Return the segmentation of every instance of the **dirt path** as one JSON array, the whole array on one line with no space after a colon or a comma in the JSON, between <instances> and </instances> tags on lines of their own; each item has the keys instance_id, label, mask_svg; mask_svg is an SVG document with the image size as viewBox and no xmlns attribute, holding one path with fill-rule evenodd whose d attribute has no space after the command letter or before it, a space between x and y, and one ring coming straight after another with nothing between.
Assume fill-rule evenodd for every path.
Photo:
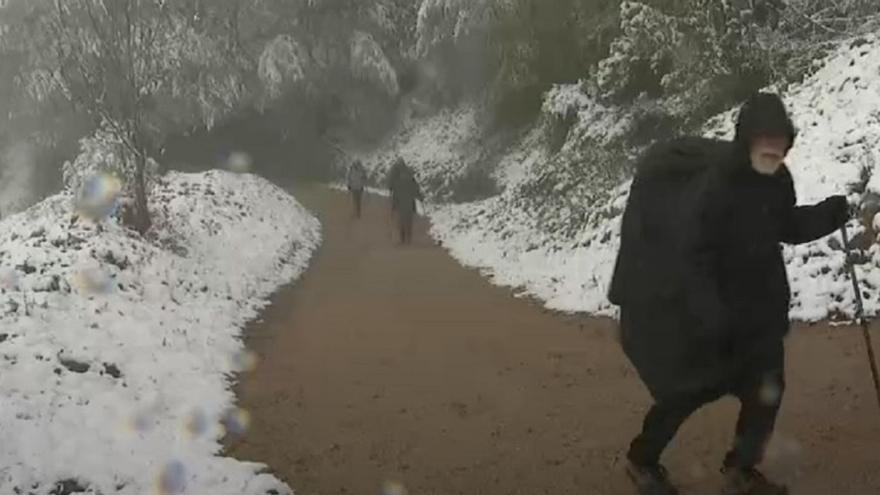
<instances>
[{"instance_id":1,"label":"dirt path","mask_svg":"<svg viewBox=\"0 0 880 495\"><path fill-rule=\"evenodd\" d=\"M266 463L300 494L378 494L385 481L400 481L412 495L591 494L633 494L622 472L619 454L636 431L649 398L616 344L612 323L598 320L566 321L487 283L475 273L460 267L428 238L422 225L413 247L399 248L392 243L385 200L369 197L363 220L353 221L345 196L317 188L298 189L297 197L320 216L325 228L325 244L299 284L278 294L263 320L249 330L249 346L262 357L258 369L242 378L240 398L255 420L246 438L229 448L232 456ZM872 394L859 334L850 328L797 328L789 344L788 389L777 434L770 451L766 470L793 483L795 495L880 494L880 414ZM705 408L689 421L664 460L686 494L717 494L720 478L716 469L732 435L736 404L731 399Z\"/></svg>"}]
</instances>

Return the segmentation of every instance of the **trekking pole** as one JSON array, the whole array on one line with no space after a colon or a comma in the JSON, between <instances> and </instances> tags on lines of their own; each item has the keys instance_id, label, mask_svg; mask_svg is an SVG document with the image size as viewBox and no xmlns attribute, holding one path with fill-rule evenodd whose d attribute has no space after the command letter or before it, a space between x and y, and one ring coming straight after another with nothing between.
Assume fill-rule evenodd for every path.
<instances>
[{"instance_id":1,"label":"trekking pole","mask_svg":"<svg viewBox=\"0 0 880 495\"><path fill-rule=\"evenodd\" d=\"M878 404L880 407L880 373L878 373L878 368L870 332L869 325L865 318L863 300L852 256L846 224L841 227L841 231L846 259L845 264L850 277L855 295L856 309L856 317L860 324L867 349L869 363Z\"/></svg>"}]
</instances>

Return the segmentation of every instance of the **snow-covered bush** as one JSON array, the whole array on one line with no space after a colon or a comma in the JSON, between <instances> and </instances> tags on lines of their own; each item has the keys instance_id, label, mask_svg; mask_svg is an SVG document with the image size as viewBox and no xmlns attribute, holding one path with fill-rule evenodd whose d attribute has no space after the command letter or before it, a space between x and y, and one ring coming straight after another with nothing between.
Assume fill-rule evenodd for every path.
<instances>
[{"instance_id":1,"label":"snow-covered bush","mask_svg":"<svg viewBox=\"0 0 880 495\"><path fill-rule=\"evenodd\" d=\"M682 35L679 31L677 19L641 2L626 1L621 4L620 13L620 34L611 44L608 57L601 61L598 65L595 79L604 96L619 98L633 98L643 91L658 97L662 89L661 80L670 71L672 52L682 41Z\"/></svg>"},{"instance_id":2,"label":"snow-covered bush","mask_svg":"<svg viewBox=\"0 0 880 495\"><path fill-rule=\"evenodd\" d=\"M597 90L585 83L557 85L545 94L542 108L545 130L551 133L562 132L562 144L550 147L554 152L559 151L564 146L572 147L586 140L594 141L596 145L605 146L625 138L632 127L633 113L629 108L605 103L597 95Z\"/></svg>"},{"instance_id":3,"label":"snow-covered bush","mask_svg":"<svg viewBox=\"0 0 880 495\"><path fill-rule=\"evenodd\" d=\"M512 206L530 219L535 228L550 240L565 242L575 237L588 226L595 227L607 219L598 214L598 207L607 203L614 197L615 191L625 179L632 159L625 149L605 146L592 139L587 138L578 142L578 147L567 147L537 168L529 179L516 186L513 196Z\"/></svg>"},{"instance_id":4,"label":"snow-covered bush","mask_svg":"<svg viewBox=\"0 0 880 495\"><path fill-rule=\"evenodd\" d=\"M80 142L80 152L73 161L68 161L63 164L62 169L64 186L70 192L75 195L79 193L88 179L93 176L100 174L106 174L114 176L121 180L126 190L130 191L134 186L134 177L136 172L135 157L129 148L118 139L114 133L104 130L98 130L94 135L84 138ZM151 189L158 175L160 165L154 160L148 158L146 170L147 190Z\"/></svg>"},{"instance_id":5,"label":"snow-covered bush","mask_svg":"<svg viewBox=\"0 0 880 495\"><path fill-rule=\"evenodd\" d=\"M687 0L683 2L654 2L626 1L621 3L618 34L611 43L608 56L598 63L593 78L603 97L628 104L646 97L658 100L671 110L666 113L683 125L694 126L753 91L766 85L772 78L785 79L782 36L778 29L779 9L769 4L774 0L720 2L712 0Z\"/></svg>"}]
</instances>

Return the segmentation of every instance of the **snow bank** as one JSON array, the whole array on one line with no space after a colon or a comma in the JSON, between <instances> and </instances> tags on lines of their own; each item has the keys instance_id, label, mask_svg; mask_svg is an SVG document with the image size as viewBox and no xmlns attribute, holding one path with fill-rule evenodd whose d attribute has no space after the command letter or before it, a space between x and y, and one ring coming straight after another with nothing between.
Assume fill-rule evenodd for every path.
<instances>
[{"instance_id":1,"label":"snow bank","mask_svg":"<svg viewBox=\"0 0 880 495\"><path fill-rule=\"evenodd\" d=\"M109 221L100 227L71 222L72 198L62 193L0 223L0 426L0 493L84 493L122 494L179 493L255 495L292 493L282 482L261 471L262 466L219 456L224 430L235 434L246 427L247 415L231 408L234 401L229 375L246 367L248 358L240 338L242 328L266 303L266 297L280 285L298 277L321 239L317 220L282 190L255 176L214 171L204 174L170 174L158 184L152 199L156 234L150 243Z\"/></svg>"},{"instance_id":2,"label":"snow bank","mask_svg":"<svg viewBox=\"0 0 880 495\"><path fill-rule=\"evenodd\" d=\"M510 201L502 196L477 203L433 207L429 212L432 223L432 234L460 262L466 266L478 269L495 284L517 288L519 295L535 297L544 301L548 308L566 312L588 312L598 315L614 315L613 309L607 301L606 292L617 251L620 217L609 213L608 219L597 227L585 229L576 238L560 244L534 224L531 217L519 209L510 207ZM621 211L625 202L624 187L621 187L614 201L610 202L603 211Z\"/></svg>"},{"instance_id":3,"label":"snow bank","mask_svg":"<svg viewBox=\"0 0 880 495\"><path fill-rule=\"evenodd\" d=\"M508 161L525 161L522 149L530 150L528 165L506 167L519 172L508 176L507 190L496 198L472 204L437 206L432 209L433 233L463 265L479 268L496 283L520 288L522 293L542 299L551 309L609 315L615 312L607 301L606 293L619 240L619 225L628 185L624 183L611 194L611 199L589 206L595 214L579 234L563 242L548 242L546 230L535 224L528 213L518 209L517 188L531 177L527 170L542 167L540 154L532 144L512 152ZM822 68L802 83L789 87L784 94L800 134L789 159L800 203L812 203L832 194L849 193L854 203L865 200L865 194L880 194L880 149L880 77L880 41L874 36L842 44L825 62ZM843 266L844 258L837 234L818 241L784 250L793 290L792 317L812 321L853 312L853 295ZM600 136L609 131L608 111L592 112L590 100L572 95L572 86L551 91L544 110L563 115L571 107L579 108L577 123L569 136L591 135ZM880 311L877 288L880 284L880 248L874 241L857 268L863 283L867 309L871 315ZM706 135L731 137L735 109L711 120L706 126ZM856 221L849 225L853 234L864 232ZM408 148L419 148L428 144L409 141ZM558 217L563 221L572 213L560 210Z\"/></svg>"}]
</instances>

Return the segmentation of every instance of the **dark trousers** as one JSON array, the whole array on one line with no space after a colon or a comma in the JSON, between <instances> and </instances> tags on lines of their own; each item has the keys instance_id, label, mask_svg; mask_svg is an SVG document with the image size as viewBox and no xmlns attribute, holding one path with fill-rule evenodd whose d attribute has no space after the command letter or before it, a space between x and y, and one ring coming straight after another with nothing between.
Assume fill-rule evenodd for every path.
<instances>
[{"instance_id":1,"label":"dark trousers","mask_svg":"<svg viewBox=\"0 0 880 495\"><path fill-rule=\"evenodd\" d=\"M356 217L359 218L361 217L363 196L364 190L362 189L350 189L352 196L354 211Z\"/></svg>"},{"instance_id":2,"label":"dark trousers","mask_svg":"<svg viewBox=\"0 0 880 495\"><path fill-rule=\"evenodd\" d=\"M400 212L398 215L399 228L400 240L402 244L409 244L412 240L412 234L415 214L411 212Z\"/></svg>"},{"instance_id":3,"label":"dark trousers","mask_svg":"<svg viewBox=\"0 0 880 495\"><path fill-rule=\"evenodd\" d=\"M642 431L632 443L627 457L636 464L652 466L658 464L661 454L686 419L704 405L728 395L735 395L741 403L734 444L724 460L724 467L741 468L751 468L760 463L767 443L773 432L784 388L784 373L782 369L762 370L746 372L728 385L682 395L665 397L651 407L644 420Z\"/></svg>"}]
</instances>

